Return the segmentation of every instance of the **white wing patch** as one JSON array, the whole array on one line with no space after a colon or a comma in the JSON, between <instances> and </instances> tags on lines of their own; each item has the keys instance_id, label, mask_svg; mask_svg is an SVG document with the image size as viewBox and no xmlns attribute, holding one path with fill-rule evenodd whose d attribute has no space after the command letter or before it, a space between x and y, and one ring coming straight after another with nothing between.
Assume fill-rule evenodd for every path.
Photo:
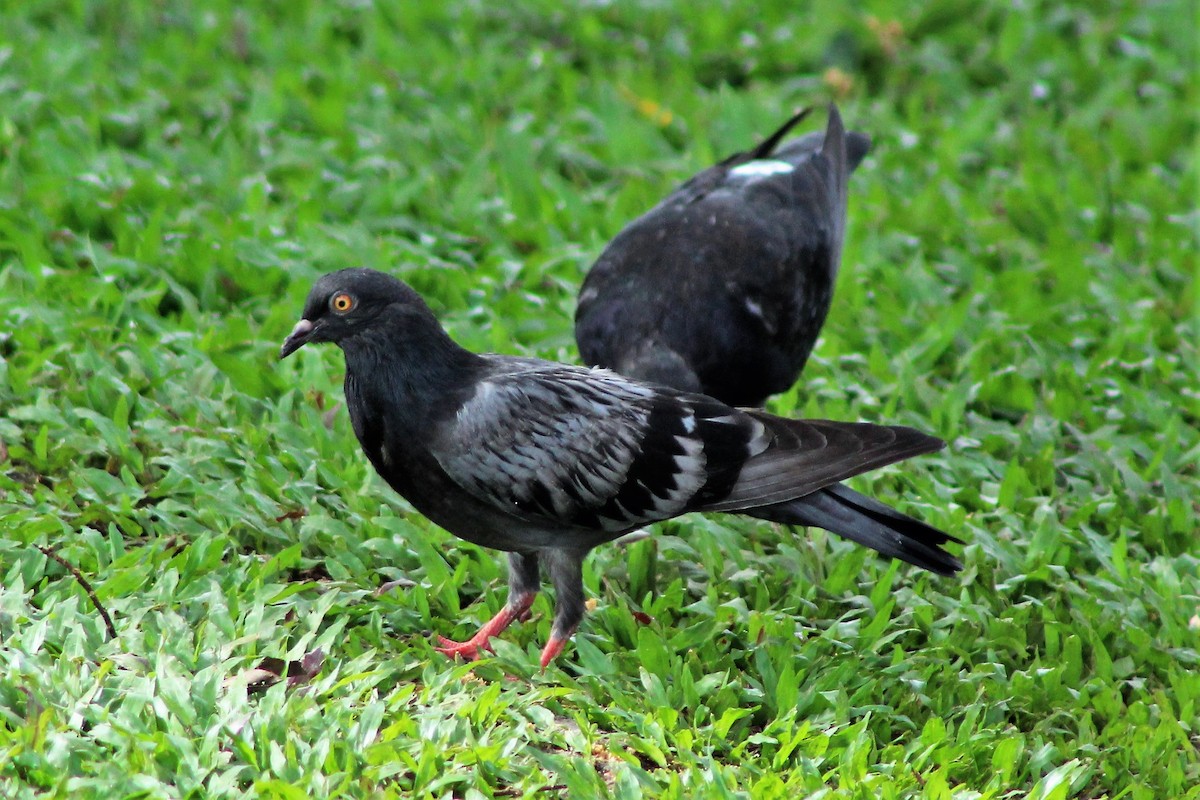
<instances>
[{"instance_id":1,"label":"white wing patch","mask_svg":"<svg viewBox=\"0 0 1200 800\"><path fill-rule=\"evenodd\" d=\"M675 440L685 452L681 455L676 455L673 459L677 469L675 476L676 488L655 496L655 510L661 513L677 513L702 487L707 477L703 443L696 438L676 436ZM695 427L694 416L688 418Z\"/></svg>"}]
</instances>

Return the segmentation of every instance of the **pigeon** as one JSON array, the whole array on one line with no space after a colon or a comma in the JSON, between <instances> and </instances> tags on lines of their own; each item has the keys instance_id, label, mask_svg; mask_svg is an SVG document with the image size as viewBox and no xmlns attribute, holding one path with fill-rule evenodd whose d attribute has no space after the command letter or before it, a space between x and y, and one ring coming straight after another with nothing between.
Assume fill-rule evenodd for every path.
<instances>
[{"instance_id":1,"label":"pigeon","mask_svg":"<svg viewBox=\"0 0 1200 800\"><path fill-rule=\"evenodd\" d=\"M762 406L769 396L786 390L796 381L808 358L830 307L845 232L848 176L871 147L867 135L846 132L836 106L830 106L827 130L778 144L812 109L802 110L754 149L733 155L691 178L655 207L628 225L609 243L585 277L576 309L575 332L581 356L587 364L607 366L623 374L713 396L735 406Z\"/></svg>"},{"instance_id":2,"label":"pigeon","mask_svg":"<svg viewBox=\"0 0 1200 800\"><path fill-rule=\"evenodd\" d=\"M761 406L769 395L788 389L804 367L830 306L845 226L847 177L867 153L871 142L863 133L846 133L836 107L831 105L825 134L811 134L779 146L780 140L811 111L801 111L751 151L733 155L691 179L653 209L624 229L603 252L582 285L576 316L576 335L579 351L587 364L611 368L629 377L670 386L680 391L700 391L733 406ZM832 484L794 502L788 516L799 524L819 527L886 553L883 544L898 538L934 548L953 537L841 484Z\"/></svg>"},{"instance_id":3,"label":"pigeon","mask_svg":"<svg viewBox=\"0 0 1200 800\"><path fill-rule=\"evenodd\" d=\"M630 379L615 372L508 355L479 355L460 346L447 334L420 295L402 281L376 270L356 268L325 274L314 283L301 317L281 347L281 359L308 343L333 342L345 357L344 393L353 430L368 459L384 480L427 518L462 539L509 553L509 594L505 607L465 643L441 638L439 652L472 659L515 620L527 618L544 568L557 594L551 634L540 655L542 669L550 664L579 626L585 610L582 565L590 549L648 524L694 511L734 512L787 523L796 521L798 500L847 477L943 447L943 441L908 427L779 418L760 410L738 410L710 397ZM959 568L958 561L938 543L900 537L866 543L887 554L945 575Z\"/></svg>"}]
</instances>

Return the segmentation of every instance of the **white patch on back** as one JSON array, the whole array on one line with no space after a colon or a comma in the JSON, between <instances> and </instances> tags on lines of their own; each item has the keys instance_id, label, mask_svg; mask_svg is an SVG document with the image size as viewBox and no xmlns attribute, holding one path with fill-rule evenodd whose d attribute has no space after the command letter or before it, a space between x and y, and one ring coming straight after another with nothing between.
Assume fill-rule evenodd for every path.
<instances>
[{"instance_id":1,"label":"white patch on back","mask_svg":"<svg viewBox=\"0 0 1200 800\"><path fill-rule=\"evenodd\" d=\"M731 170L729 175L734 177L755 178L763 177L790 172L796 167L785 161L770 159L763 160L754 160L738 166Z\"/></svg>"}]
</instances>

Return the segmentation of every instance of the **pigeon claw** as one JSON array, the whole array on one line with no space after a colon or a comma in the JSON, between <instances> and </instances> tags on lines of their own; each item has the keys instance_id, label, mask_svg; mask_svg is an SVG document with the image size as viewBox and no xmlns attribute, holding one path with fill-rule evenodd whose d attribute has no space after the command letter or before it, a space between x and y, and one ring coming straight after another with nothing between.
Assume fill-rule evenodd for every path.
<instances>
[{"instance_id":1,"label":"pigeon claw","mask_svg":"<svg viewBox=\"0 0 1200 800\"><path fill-rule=\"evenodd\" d=\"M439 646L435 647L438 652L452 658L460 656L469 661L476 660L481 657L481 650L492 652L489 642L491 638L500 634L514 621L528 619L529 609L537 593L531 593L517 596L515 604L507 605L488 622L470 639L464 642L458 642L444 637L438 636Z\"/></svg>"},{"instance_id":2,"label":"pigeon claw","mask_svg":"<svg viewBox=\"0 0 1200 800\"><path fill-rule=\"evenodd\" d=\"M554 637L552 636L547 642L542 652L540 660L541 669L544 671L549 664L555 659L565 646L566 639Z\"/></svg>"},{"instance_id":3,"label":"pigeon claw","mask_svg":"<svg viewBox=\"0 0 1200 800\"><path fill-rule=\"evenodd\" d=\"M462 658L467 661L475 661L481 657L481 651L492 652L487 639L491 637L481 637L477 635L471 639L464 642L458 642L441 636L437 636L438 646L434 647L436 651L450 658Z\"/></svg>"}]
</instances>

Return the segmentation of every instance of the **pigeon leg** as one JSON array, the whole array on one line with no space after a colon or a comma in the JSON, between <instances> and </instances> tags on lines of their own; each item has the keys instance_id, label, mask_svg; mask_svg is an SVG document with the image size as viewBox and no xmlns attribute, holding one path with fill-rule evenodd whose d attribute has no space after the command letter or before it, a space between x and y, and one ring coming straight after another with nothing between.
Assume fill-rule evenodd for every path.
<instances>
[{"instance_id":1,"label":"pigeon leg","mask_svg":"<svg viewBox=\"0 0 1200 800\"><path fill-rule=\"evenodd\" d=\"M550 636L541 654L540 663L543 671L562 650L566 642L574 633L582 620L585 610L582 576L582 563L587 551L556 550L543 552L543 558L556 593L556 608Z\"/></svg>"},{"instance_id":2,"label":"pigeon leg","mask_svg":"<svg viewBox=\"0 0 1200 800\"><path fill-rule=\"evenodd\" d=\"M460 656L468 660L479 659L481 650L492 651L488 640L504 631L513 621L526 619L538 591L539 573L538 556L534 554L509 553L509 594L505 607L488 622L470 639L461 643L439 635L437 651L452 658Z\"/></svg>"}]
</instances>

